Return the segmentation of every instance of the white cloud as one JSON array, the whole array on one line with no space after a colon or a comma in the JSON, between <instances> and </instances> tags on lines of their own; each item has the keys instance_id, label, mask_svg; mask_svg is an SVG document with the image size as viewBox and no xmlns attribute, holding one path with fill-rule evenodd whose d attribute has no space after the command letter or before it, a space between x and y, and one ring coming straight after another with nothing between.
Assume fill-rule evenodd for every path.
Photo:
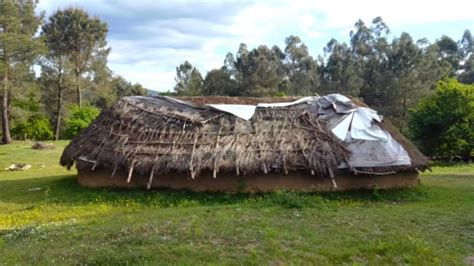
<instances>
[{"instance_id":1,"label":"white cloud","mask_svg":"<svg viewBox=\"0 0 474 266\"><path fill-rule=\"evenodd\" d=\"M334 0L330 1L293 1L227 2L195 2L191 1L169 2L146 0L142 1L122 0L109 1L105 0L40 0L39 9L45 9L49 15L56 9L62 7L78 6L108 22L110 31L108 41L113 50L109 58L111 70L134 82L139 82L150 89L165 90L172 90L174 83L175 67L186 60L198 67L204 76L207 71L222 66L226 51L235 52L241 42L246 43L250 49L260 44L284 46L284 38L291 34L299 36L309 47L312 55L320 54L325 43L332 37L347 36L354 23L360 18L369 23L375 16L381 16L390 27L400 26L410 31L410 26L446 22L460 21L462 28L474 26L473 1L453 0L444 5L433 1L394 0L388 1L361 0L357 1ZM466 21L472 25L465 25Z\"/></svg>"},{"instance_id":2,"label":"white cloud","mask_svg":"<svg viewBox=\"0 0 474 266\"><path fill-rule=\"evenodd\" d=\"M356 20L360 18L367 22L377 16L381 16L389 25L402 24L406 25L411 24L423 24L437 22L459 21L468 20L473 21L474 17L472 12L474 5L474 1L464 0L454 0L447 2L439 1L417 0L378 1L372 0L346 1L344 0L334 0L330 1L295 1L300 4L307 5L307 10L312 10L324 15L324 20L321 26L328 29L337 28L342 28L353 25Z\"/></svg>"}]
</instances>

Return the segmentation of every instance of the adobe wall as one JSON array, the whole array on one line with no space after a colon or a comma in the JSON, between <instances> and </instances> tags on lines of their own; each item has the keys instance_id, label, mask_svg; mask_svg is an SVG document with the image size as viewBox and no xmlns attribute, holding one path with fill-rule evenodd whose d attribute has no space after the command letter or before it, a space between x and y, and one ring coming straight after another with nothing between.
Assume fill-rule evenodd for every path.
<instances>
[{"instance_id":1,"label":"adobe wall","mask_svg":"<svg viewBox=\"0 0 474 266\"><path fill-rule=\"evenodd\" d=\"M418 174L415 172L407 172L381 176L361 175L354 175L340 171L336 175L335 180L337 184L338 188L334 188L330 177L321 178L302 172L294 172L287 175L276 173L240 176L230 173L218 173L217 178L213 178L211 173L203 173L194 179L192 179L185 173L171 173L165 176L161 176L155 175L152 184L152 188L169 188L179 190L185 189L200 192L216 192L220 191L235 192L267 192L285 188L297 191L324 191L345 190L367 188L379 188L384 189L389 188L410 187L418 185ZM131 188L139 188L146 189L149 177L137 174L133 174L130 184L126 182L127 173L123 171L117 171L113 179L110 178L112 170L97 167L94 171L91 170L92 164L81 161L77 161L78 174L77 179L80 185L88 187L108 187Z\"/></svg>"}]
</instances>

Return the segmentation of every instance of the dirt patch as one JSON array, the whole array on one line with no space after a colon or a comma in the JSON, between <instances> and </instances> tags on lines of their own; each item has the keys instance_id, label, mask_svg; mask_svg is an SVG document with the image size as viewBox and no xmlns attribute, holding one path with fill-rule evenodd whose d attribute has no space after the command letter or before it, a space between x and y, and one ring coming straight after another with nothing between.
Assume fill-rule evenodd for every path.
<instances>
[{"instance_id":1,"label":"dirt patch","mask_svg":"<svg viewBox=\"0 0 474 266\"><path fill-rule=\"evenodd\" d=\"M469 256L471 257L467 257L465 260L466 265L470 266L474 266L474 256Z\"/></svg>"},{"instance_id":2,"label":"dirt patch","mask_svg":"<svg viewBox=\"0 0 474 266\"><path fill-rule=\"evenodd\" d=\"M46 143L40 142L36 142L32 145L32 149L42 150L49 149L54 149L55 147L53 143Z\"/></svg>"}]
</instances>

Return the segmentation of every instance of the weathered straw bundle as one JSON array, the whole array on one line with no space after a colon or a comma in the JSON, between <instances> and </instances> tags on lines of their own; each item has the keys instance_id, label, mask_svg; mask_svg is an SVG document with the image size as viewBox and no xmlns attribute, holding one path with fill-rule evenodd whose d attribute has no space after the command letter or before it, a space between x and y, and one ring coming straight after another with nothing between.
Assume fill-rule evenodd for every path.
<instances>
[{"instance_id":1,"label":"weathered straw bundle","mask_svg":"<svg viewBox=\"0 0 474 266\"><path fill-rule=\"evenodd\" d=\"M144 97L125 97L109 109L101 113L92 125L71 141L61 157L61 164L70 168L76 160L81 158L93 162L93 168L100 164L113 169L112 178L117 170L128 171L128 181L132 177L134 172L150 176L150 184L154 175L163 175L169 172L178 172L185 173L194 178L204 171L212 172L214 177L218 177L219 172L234 172L238 175L256 173L267 173L271 171L280 171L284 173L296 170L304 170L314 175L329 176L349 156L349 152L328 130L324 122L310 114L307 105L297 105L283 108L257 109L251 121L246 121L224 112L163 97L154 98Z\"/></svg>"}]
</instances>

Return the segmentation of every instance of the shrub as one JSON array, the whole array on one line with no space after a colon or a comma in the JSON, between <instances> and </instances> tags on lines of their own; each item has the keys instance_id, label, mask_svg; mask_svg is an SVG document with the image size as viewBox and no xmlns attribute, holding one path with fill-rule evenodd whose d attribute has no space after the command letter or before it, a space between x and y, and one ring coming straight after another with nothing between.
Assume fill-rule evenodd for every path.
<instances>
[{"instance_id":1,"label":"shrub","mask_svg":"<svg viewBox=\"0 0 474 266\"><path fill-rule=\"evenodd\" d=\"M30 117L24 122L20 123L16 125L11 130L13 138L18 139L25 139L44 140L48 140L52 139L53 135L53 131L51 130L49 122L47 118L42 115L37 114Z\"/></svg>"},{"instance_id":2,"label":"shrub","mask_svg":"<svg viewBox=\"0 0 474 266\"><path fill-rule=\"evenodd\" d=\"M473 155L474 147L474 85L468 85L460 83L454 79L445 81L440 81L434 94L420 102L417 109L411 113L411 118L409 124L412 137L426 155L430 156L451 158L458 155L467 161Z\"/></svg>"},{"instance_id":3,"label":"shrub","mask_svg":"<svg viewBox=\"0 0 474 266\"><path fill-rule=\"evenodd\" d=\"M278 92L278 94L277 92L275 96L278 97L285 97L288 95L284 92Z\"/></svg>"},{"instance_id":4,"label":"shrub","mask_svg":"<svg viewBox=\"0 0 474 266\"><path fill-rule=\"evenodd\" d=\"M72 105L69 110L69 115L67 119L66 117L65 123L65 127L64 136L67 138L72 138L78 134L81 130L89 126L92 121L99 115L100 111L97 107L91 106L86 106L80 107L76 105Z\"/></svg>"}]
</instances>

